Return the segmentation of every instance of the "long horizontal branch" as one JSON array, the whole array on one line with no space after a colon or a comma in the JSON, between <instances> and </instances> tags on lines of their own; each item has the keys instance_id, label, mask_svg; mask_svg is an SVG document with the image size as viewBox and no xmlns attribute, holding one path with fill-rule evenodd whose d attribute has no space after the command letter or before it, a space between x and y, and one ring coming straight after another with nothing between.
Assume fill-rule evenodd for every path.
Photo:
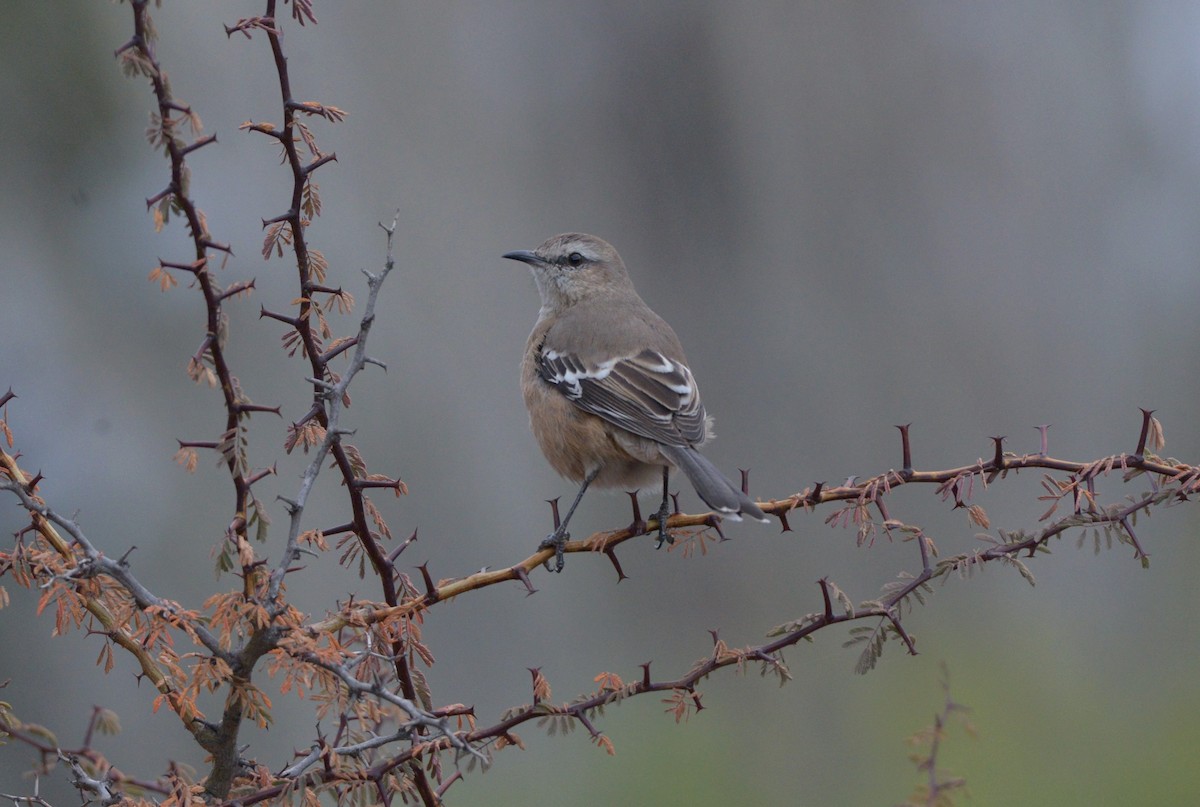
<instances>
[{"instance_id":1,"label":"long horizontal branch","mask_svg":"<svg viewBox=\"0 0 1200 807\"><path fill-rule=\"evenodd\" d=\"M998 451L992 459L942 470L891 470L857 482L830 488L820 484L784 498L757 502L763 511L780 519L785 531L790 529L788 514L797 509L811 510L820 505L838 502L853 502L860 505L879 504L884 494L905 485L940 485L955 496L955 503L961 505L969 493L949 490L956 481L965 489L972 477L982 477L986 483L1007 472L1034 468L1073 474L1084 484L1115 469L1158 475L1168 483L1178 483L1178 495L1187 495L1200 489L1200 466L1166 462L1143 453L1111 455L1090 461L1065 460L1042 454L1011 455ZM554 549L542 549L509 567L479 572L427 588L426 593L394 606L361 605L310 624L304 629L314 634L334 632L351 625L371 624L423 611L440 601L505 582L519 581L533 590L529 575L554 556ZM657 519L611 531L599 531L587 539L567 541L563 547L564 553L604 553L616 564L614 549L628 540L658 532ZM670 528L719 526L720 517L715 513L675 514L667 519ZM998 555L1008 555L1043 543L1078 522L1052 525L1024 543L993 550Z\"/></svg>"}]
</instances>

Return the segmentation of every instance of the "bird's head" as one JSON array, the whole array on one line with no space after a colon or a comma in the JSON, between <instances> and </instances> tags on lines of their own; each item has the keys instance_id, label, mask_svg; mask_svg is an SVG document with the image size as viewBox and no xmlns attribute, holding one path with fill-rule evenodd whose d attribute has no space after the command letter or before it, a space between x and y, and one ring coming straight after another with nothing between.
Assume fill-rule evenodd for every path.
<instances>
[{"instance_id":1,"label":"bird's head","mask_svg":"<svg viewBox=\"0 0 1200 807\"><path fill-rule=\"evenodd\" d=\"M543 308L560 310L583 300L606 294L623 295L633 291L633 287L624 264L616 250L602 239L586 234L568 233L552 237L531 251L523 250L506 253L503 257L525 263L529 266L541 295Z\"/></svg>"}]
</instances>

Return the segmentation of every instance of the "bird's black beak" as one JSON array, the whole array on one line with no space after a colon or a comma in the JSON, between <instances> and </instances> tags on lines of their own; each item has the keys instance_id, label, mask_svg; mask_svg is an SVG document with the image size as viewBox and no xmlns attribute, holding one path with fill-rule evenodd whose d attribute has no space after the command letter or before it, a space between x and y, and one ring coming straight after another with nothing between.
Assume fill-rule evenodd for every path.
<instances>
[{"instance_id":1,"label":"bird's black beak","mask_svg":"<svg viewBox=\"0 0 1200 807\"><path fill-rule=\"evenodd\" d=\"M523 262L530 265L539 264L543 262L536 254L531 251L525 250L519 250L506 253L501 257L508 259Z\"/></svg>"}]
</instances>

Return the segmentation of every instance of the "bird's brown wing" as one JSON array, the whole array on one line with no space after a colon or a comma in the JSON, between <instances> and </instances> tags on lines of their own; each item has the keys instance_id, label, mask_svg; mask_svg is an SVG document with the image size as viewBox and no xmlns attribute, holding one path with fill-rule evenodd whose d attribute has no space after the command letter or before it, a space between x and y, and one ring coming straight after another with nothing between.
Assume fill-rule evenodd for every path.
<instances>
[{"instance_id":1,"label":"bird's brown wing","mask_svg":"<svg viewBox=\"0 0 1200 807\"><path fill-rule=\"evenodd\" d=\"M577 355L546 349L538 356L538 372L541 378L582 409L634 434L668 445L697 445L705 441L706 416L694 378L685 365L654 350L645 349L635 355L593 363L585 362Z\"/></svg>"}]
</instances>

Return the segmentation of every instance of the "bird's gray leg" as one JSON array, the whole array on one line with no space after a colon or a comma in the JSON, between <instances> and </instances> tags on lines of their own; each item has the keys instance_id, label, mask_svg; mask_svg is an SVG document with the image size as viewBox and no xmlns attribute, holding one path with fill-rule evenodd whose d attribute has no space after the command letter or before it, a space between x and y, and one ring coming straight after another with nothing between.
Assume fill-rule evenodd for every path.
<instances>
[{"instance_id":1,"label":"bird's gray leg","mask_svg":"<svg viewBox=\"0 0 1200 807\"><path fill-rule=\"evenodd\" d=\"M565 517L552 534L551 534L539 544L539 549L555 548L555 572L562 572L565 562L563 551L563 546L570 537L567 528L571 518L589 486L599 473L600 469L596 468L585 477L577 494ZM549 569L549 560L545 565Z\"/></svg>"},{"instance_id":2,"label":"bird's gray leg","mask_svg":"<svg viewBox=\"0 0 1200 807\"><path fill-rule=\"evenodd\" d=\"M674 544L674 538L667 528L667 520L671 512L669 492L668 488L669 482L669 466L663 465L663 495L662 502L656 516L659 524L659 537L656 549L661 547L663 543Z\"/></svg>"}]
</instances>

